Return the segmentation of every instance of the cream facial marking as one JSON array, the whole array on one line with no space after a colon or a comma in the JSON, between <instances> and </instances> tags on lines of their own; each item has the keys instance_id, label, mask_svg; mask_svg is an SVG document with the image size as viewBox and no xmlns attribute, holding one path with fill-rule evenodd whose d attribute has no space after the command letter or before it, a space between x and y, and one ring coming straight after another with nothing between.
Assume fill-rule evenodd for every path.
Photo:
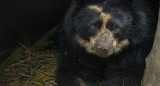
<instances>
[{"instance_id":1,"label":"cream facial marking","mask_svg":"<svg viewBox=\"0 0 160 86\"><path fill-rule=\"evenodd\" d=\"M86 49L89 53L93 53L93 47L91 43L92 42L90 42L87 40L82 39L79 35L76 35L76 39L77 41L80 45L81 46L85 48L86 48Z\"/></svg>"},{"instance_id":2,"label":"cream facial marking","mask_svg":"<svg viewBox=\"0 0 160 86\"><path fill-rule=\"evenodd\" d=\"M76 35L76 39L80 45L81 46L85 48L87 52L95 54L94 50L93 50L95 42L98 36L94 37L92 37L91 36L90 41L82 39L83 38L79 37L79 35ZM119 41L113 38L115 37L112 37L113 45L113 49L114 47L113 53L117 53L121 51L121 49L122 49L128 45L129 45L129 43L128 39L123 40L119 42L117 42Z\"/></svg>"},{"instance_id":3,"label":"cream facial marking","mask_svg":"<svg viewBox=\"0 0 160 86\"><path fill-rule=\"evenodd\" d=\"M114 52L117 53L120 51L121 51L121 49L127 46L128 44L129 46L129 42L128 39L124 39L126 40L123 40L118 43L117 44L115 49Z\"/></svg>"},{"instance_id":4,"label":"cream facial marking","mask_svg":"<svg viewBox=\"0 0 160 86\"><path fill-rule=\"evenodd\" d=\"M102 32L106 31L106 25L109 19L110 21L111 17L111 14L108 14L104 13L102 7L100 7L96 5L89 5L88 7L89 9L94 10L100 13L100 14L102 21L103 22L101 27L100 30Z\"/></svg>"}]
</instances>

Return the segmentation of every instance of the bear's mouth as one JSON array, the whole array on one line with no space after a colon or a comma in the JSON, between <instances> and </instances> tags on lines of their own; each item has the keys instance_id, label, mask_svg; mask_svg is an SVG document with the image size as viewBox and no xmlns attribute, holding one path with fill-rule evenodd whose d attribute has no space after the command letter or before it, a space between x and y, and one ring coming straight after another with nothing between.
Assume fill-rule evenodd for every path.
<instances>
[{"instance_id":1,"label":"bear's mouth","mask_svg":"<svg viewBox=\"0 0 160 86\"><path fill-rule=\"evenodd\" d=\"M106 58L112 54L113 54L113 49L109 50L103 50L99 49L101 50L95 49L94 50L95 54L102 58Z\"/></svg>"},{"instance_id":2,"label":"bear's mouth","mask_svg":"<svg viewBox=\"0 0 160 86\"><path fill-rule=\"evenodd\" d=\"M126 39L118 42L117 40L113 40L109 43L107 42L104 44L102 44L107 46L108 43L108 48L107 49L103 47L102 49L98 48L96 44L96 42L94 45L92 49L93 49L93 53L97 55L102 58L106 58L113 54L114 52L115 54L121 51L121 49L125 48L128 44L129 46L129 41Z\"/></svg>"}]
</instances>

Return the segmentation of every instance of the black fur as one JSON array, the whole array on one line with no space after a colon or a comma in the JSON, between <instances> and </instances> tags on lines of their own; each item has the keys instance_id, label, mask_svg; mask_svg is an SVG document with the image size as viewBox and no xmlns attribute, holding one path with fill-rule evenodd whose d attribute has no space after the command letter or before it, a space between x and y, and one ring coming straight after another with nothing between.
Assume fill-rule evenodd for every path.
<instances>
[{"instance_id":1,"label":"black fur","mask_svg":"<svg viewBox=\"0 0 160 86\"><path fill-rule=\"evenodd\" d=\"M58 66L56 75L56 79L58 86L95 86L97 81L103 81L103 86L140 86L141 80L143 76L145 61L145 57L147 56L151 49L156 28L157 14L152 14L154 13L147 0L74 0L65 18L64 23L60 29L59 44L60 42L59 51ZM116 37L122 39L128 39L130 44L126 48L122 49L119 53L112 55L105 59L99 57L95 55L89 53L82 47L78 44L75 38L75 34L81 34L84 39L89 40L86 38L96 34L96 29L93 33L84 28L88 27L95 20L94 16L95 12L86 9L85 7L92 4L97 5L103 7L103 11L107 13L111 12L114 14L118 9L122 10L123 16L121 20L121 16L116 16L114 21L119 22L122 26L129 26L123 30L124 33L127 29L128 31L127 33ZM129 16L131 20L123 19ZM81 14L85 11L86 14ZM109 10L113 8L115 10Z\"/></svg>"}]
</instances>

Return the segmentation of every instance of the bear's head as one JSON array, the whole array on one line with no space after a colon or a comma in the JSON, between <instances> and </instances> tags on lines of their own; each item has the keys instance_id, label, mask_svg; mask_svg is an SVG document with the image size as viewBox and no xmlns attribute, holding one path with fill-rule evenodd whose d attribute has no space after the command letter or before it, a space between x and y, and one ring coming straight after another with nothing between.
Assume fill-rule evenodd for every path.
<instances>
[{"instance_id":1,"label":"bear's head","mask_svg":"<svg viewBox=\"0 0 160 86\"><path fill-rule=\"evenodd\" d=\"M90 53L97 55L104 58L109 56L113 54L113 53L117 53L127 46L131 44L129 43L135 44L139 42L144 38L145 34L146 34L144 30L139 30L139 27L137 27L134 21L135 16L142 16L144 17L139 19L141 20L136 22L141 24L139 25L142 25L146 23L144 19L142 19L146 16L142 13L138 12L137 13L133 12L132 5L132 0L84 0L76 0L74 4L76 4L72 9L70 12L72 13L71 20L72 18L72 28L70 31L65 33L74 34L74 38L79 45L86 49L87 52ZM68 22L70 21L65 21ZM140 22L142 21L143 23Z\"/></svg>"}]
</instances>

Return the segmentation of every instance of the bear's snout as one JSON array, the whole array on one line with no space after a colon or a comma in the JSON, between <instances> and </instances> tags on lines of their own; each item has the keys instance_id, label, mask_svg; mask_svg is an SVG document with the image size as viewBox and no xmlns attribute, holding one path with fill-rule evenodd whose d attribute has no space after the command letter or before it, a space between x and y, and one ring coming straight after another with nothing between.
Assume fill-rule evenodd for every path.
<instances>
[{"instance_id":1,"label":"bear's snout","mask_svg":"<svg viewBox=\"0 0 160 86\"><path fill-rule=\"evenodd\" d=\"M113 40L111 39L113 39L110 33L109 32L105 32L101 34L96 41L94 45L94 50L97 55L101 57L106 57L113 53Z\"/></svg>"}]
</instances>

